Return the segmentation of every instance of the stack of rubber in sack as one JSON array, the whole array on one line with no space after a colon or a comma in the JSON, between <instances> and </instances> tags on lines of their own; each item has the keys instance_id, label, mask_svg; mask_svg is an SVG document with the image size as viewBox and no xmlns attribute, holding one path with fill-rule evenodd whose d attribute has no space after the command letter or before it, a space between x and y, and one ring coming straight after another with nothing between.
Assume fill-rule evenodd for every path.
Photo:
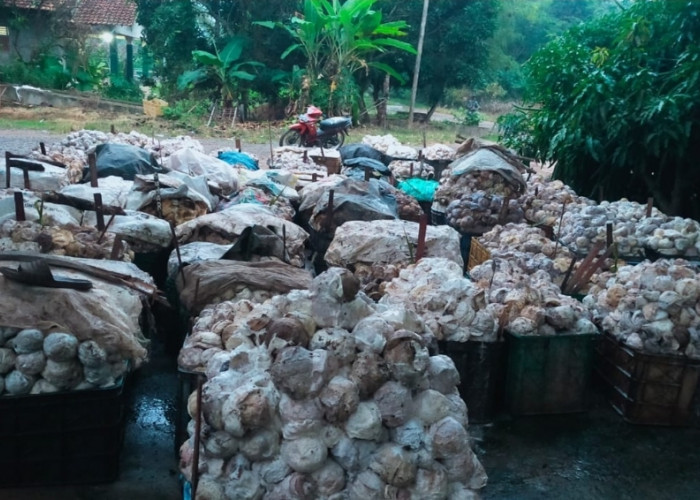
<instances>
[{"instance_id":1,"label":"stack of rubber in sack","mask_svg":"<svg viewBox=\"0 0 700 500\"><path fill-rule=\"evenodd\" d=\"M298 291L276 297L247 311L237 310L236 326L227 343L229 350L214 354L208 361L200 409L194 395L189 401L191 438L181 447L181 470L189 481L196 470L196 498L331 498L473 498L486 482L486 474L469 445L466 408L457 391L458 374L452 361L446 356L430 355L431 335L417 316L401 308L376 305L358 289L360 285L347 270L333 269L315 278L310 291ZM201 419L199 463L193 465L196 419Z\"/></svg>"}]
</instances>

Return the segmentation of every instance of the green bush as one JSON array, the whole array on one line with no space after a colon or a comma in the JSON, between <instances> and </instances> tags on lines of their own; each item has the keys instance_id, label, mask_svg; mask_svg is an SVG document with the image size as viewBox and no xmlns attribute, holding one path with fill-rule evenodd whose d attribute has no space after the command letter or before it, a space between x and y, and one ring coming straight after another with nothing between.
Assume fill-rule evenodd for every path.
<instances>
[{"instance_id":1,"label":"green bush","mask_svg":"<svg viewBox=\"0 0 700 500\"><path fill-rule=\"evenodd\" d=\"M613 200L625 197L642 202L652 195L657 206L668 214L700 218L700 199L697 188L700 183L700 47L697 40L700 29L700 2L639 0L627 8L572 29L537 52L527 64L528 86L526 100L530 107L520 119L511 119L504 135L505 145L528 148L542 161L556 162L554 177L563 180L582 195Z\"/></svg>"},{"instance_id":2,"label":"green bush","mask_svg":"<svg viewBox=\"0 0 700 500\"><path fill-rule=\"evenodd\" d=\"M466 87L458 87L454 88L450 88L446 90L443 99L443 105L452 108L459 108L464 106L468 99L474 95L474 91Z\"/></svg>"},{"instance_id":3,"label":"green bush","mask_svg":"<svg viewBox=\"0 0 700 500\"><path fill-rule=\"evenodd\" d=\"M175 121L180 120L185 120L194 117L200 118L207 115L210 111L211 103L207 100L195 98L189 98L185 99L182 99L168 105L163 111L163 117L167 119Z\"/></svg>"},{"instance_id":4,"label":"green bush","mask_svg":"<svg viewBox=\"0 0 700 500\"><path fill-rule=\"evenodd\" d=\"M503 88L506 94L511 97L519 97L523 94L525 87L525 78L522 71L522 69L519 65L511 68L505 69L498 72L497 77L498 84Z\"/></svg>"},{"instance_id":5,"label":"green bush","mask_svg":"<svg viewBox=\"0 0 700 500\"><path fill-rule=\"evenodd\" d=\"M483 118L481 114L477 111L464 108L453 111L453 115L462 125L469 126L478 126L480 122Z\"/></svg>"},{"instance_id":6,"label":"green bush","mask_svg":"<svg viewBox=\"0 0 700 500\"><path fill-rule=\"evenodd\" d=\"M7 83L12 83L29 85L41 88L53 89L57 89L61 90L67 88L71 81L70 73L64 68L59 59L52 56L41 56L41 57L27 63L21 61L17 61L0 67L0 81Z\"/></svg>"},{"instance_id":7,"label":"green bush","mask_svg":"<svg viewBox=\"0 0 700 500\"><path fill-rule=\"evenodd\" d=\"M141 103L144 96L142 91L137 83L128 81L123 78L114 77L111 80L110 84L104 87L101 92L104 97L112 99Z\"/></svg>"}]
</instances>

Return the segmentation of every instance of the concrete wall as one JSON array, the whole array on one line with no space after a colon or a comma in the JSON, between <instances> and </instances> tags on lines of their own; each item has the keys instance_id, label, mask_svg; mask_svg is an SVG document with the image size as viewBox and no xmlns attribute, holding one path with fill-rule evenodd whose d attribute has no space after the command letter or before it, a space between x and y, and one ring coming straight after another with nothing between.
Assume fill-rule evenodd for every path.
<instances>
[{"instance_id":1,"label":"concrete wall","mask_svg":"<svg viewBox=\"0 0 700 500\"><path fill-rule=\"evenodd\" d=\"M45 106L61 108L76 107L80 107L138 114L143 114L143 109L141 105L126 103L101 98L100 96L83 93L73 93L53 91L26 86L4 85L0 85L1 100L13 102L28 106Z\"/></svg>"},{"instance_id":2,"label":"concrete wall","mask_svg":"<svg viewBox=\"0 0 700 500\"><path fill-rule=\"evenodd\" d=\"M38 16L28 16L28 21L26 26L20 30L15 30L8 26L8 19L0 16L0 26L4 26L8 27L10 34L10 39L9 50L6 51L0 50L0 64L6 64L14 62L19 58L27 62L39 54L40 50L48 44L50 40L45 28L46 20ZM60 51L56 48L55 52L57 55Z\"/></svg>"}]
</instances>

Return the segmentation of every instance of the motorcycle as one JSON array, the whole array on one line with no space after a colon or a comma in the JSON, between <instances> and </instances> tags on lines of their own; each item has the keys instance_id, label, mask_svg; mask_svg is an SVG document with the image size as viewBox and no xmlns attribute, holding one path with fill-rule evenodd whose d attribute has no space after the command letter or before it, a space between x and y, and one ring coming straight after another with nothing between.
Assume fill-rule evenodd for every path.
<instances>
[{"instance_id":1,"label":"motorcycle","mask_svg":"<svg viewBox=\"0 0 700 500\"><path fill-rule=\"evenodd\" d=\"M347 117L334 117L321 120L323 114L321 110L314 106L310 106L305 114L299 115L297 123L293 124L281 137L279 143L280 146L295 146L310 147L319 146L323 148L339 148L343 145L345 138L349 133L347 129L351 126L352 122L351 118ZM318 130L316 125L318 122Z\"/></svg>"}]
</instances>

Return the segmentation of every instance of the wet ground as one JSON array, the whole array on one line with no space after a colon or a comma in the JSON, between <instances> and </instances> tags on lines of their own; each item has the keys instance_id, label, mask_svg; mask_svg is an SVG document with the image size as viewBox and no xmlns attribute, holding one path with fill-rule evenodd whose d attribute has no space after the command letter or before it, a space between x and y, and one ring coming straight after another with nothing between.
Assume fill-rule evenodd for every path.
<instances>
[{"instance_id":1,"label":"wet ground","mask_svg":"<svg viewBox=\"0 0 700 500\"><path fill-rule=\"evenodd\" d=\"M652 427L628 424L601 402L601 406L584 414L531 417L522 417L472 429L472 435L481 438L476 445L477 451L489 475L489 483L483 492L483 499L517 500L554 499L587 500L610 499L620 500L635 499L700 499L700 429Z\"/></svg>"},{"instance_id":2,"label":"wet ground","mask_svg":"<svg viewBox=\"0 0 700 500\"><path fill-rule=\"evenodd\" d=\"M473 445L489 475L489 483L482 493L483 499L520 500L553 499L590 500L606 499L617 500L679 500L700 498L700 427L674 428L639 426L626 423L598 396L589 412L578 414L511 418L504 415L492 424L471 426ZM126 394L125 434L118 479L110 484L35 488L0 489L0 500L173 500L181 498L175 450L175 430L179 384L172 344L168 354L162 337L154 339L151 360L134 374ZM51 142L63 136L0 131L0 148L25 153L40 140ZM227 140L204 145L208 151L226 145ZM260 144L260 154L264 154L264 146ZM160 335L168 335L167 327Z\"/></svg>"},{"instance_id":3,"label":"wet ground","mask_svg":"<svg viewBox=\"0 0 700 500\"><path fill-rule=\"evenodd\" d=\"M127 385L124 441L120 459L118 479L112 483L93 485L76 485L53 487L0 489L0 500L174 500L181 498L178 478L179 474L175 451L175 430L178 383L175 358L165 353L164 344L159 340L154 341L150 361L134 373Z\"/></svg>"},{"instance_id":4,"label":"wet ground","mask_svg":"<svg viewBox=\"0 0 700 500\"><path fill-rule=\"evenodd\" d=\"M561 499L582 500L697 499L700 494L700 429L639 426L627 423L600 398L596 397L591 411L578 414L513 418L503 415L494 423L470 427L474 448L489 474L489 483L482 493L483 500L520 500ZM181 498L175 451L175 430L178 384L174 357L165 353L162 342L156 341L151 361L136 373L127 396L126 430L118 481L105 485L40 488L0 489L0 500L173 500Z\"/></svg>"}]
</instances>

